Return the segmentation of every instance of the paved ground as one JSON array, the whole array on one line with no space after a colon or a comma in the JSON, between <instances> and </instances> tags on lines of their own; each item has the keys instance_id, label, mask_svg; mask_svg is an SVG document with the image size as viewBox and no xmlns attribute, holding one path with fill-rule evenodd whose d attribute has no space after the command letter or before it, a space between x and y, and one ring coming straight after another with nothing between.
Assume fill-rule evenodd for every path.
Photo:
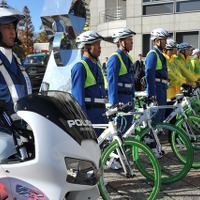
<instances>
[{"instance_id":1,"label":"paved ground","mask_svg":"<svg viewBox=\"0 0 200 200\"><path fill-rule=\"evenodd\" d=\"M191 170L184 179L175 183L167 185L162 185L161 190L158 197L159 200L199 200L200 198L200 169L191 169ZM114 186L116 190L116 196L112 199L119 200L137 200L142 199L140 200L145 200L146 198L144 194L149 186L149 184L143 182L143 188L141 187L142 185L140 181L141 176L137 176L132 179L135 181L131 181L131 179L126 179L123 175L123 178L113 173L110 173L110 175L109 179L113 179L114 183ZM101 200L101 198L98 199Z\"/></svg>"},{"instance_id":2,"label":"paved ground","mask_svg":"<svg viewBox=\"0 0 200 200\"><path fill-rule=\"evenodd\" d=\"M137 171L135 170L136 176L132 178L126 178L121 170L117 172L112 170L104 170L106 179L104 180L108 183L107 186L110 186L110 190L112 193L111 199L120 200L144 200L148 199L149 195L152 190L153 183L148 181ZM159 200L200 200L200 169L191 169L185 177L181 180L171 184L166 185L162 185L160 192L157 198ZM174 150L171 149L169 133L171 132L170 129L162 135L162 128L160 133L159 138L162 144L162 150L164 150L165 154L159 161L162 171L162 175L163 173L165 177L173 172L175 173L181 169L184 165L183 163L181 164L179 159L174 155ZM176 149L180 149L177 151L187 160L191 157L187 155L186 148L182 145L187 143L181 143L175 137L176 141L175 143ZM200 157L199 148L195 148L194 155L194 161L200 161ZM200 142L194 142L193 145L200 146ZM103 200L100 196L98 200ZM143 159L140 154L139 157Z\"/></svg>"},{"instance_id":3,"label":"paved ground","mask_svg":"<svg viewBox=\"0 0 200 200\"><path fill-rule=\"evenodd\" d=\"M200 169L192 169L183 180L177 182L169 185L163 185L158 199L162 199L166 200L170 199L181 200L199 200L200 198Z\"/></svg>"},{"instance_id":4,"label":"paved ground","mask_svg":"<svg viewBox=\"0 0 200 200\"><path fill-rule=\"evenodd\" d=\"M105 177L105 181L109 184L106 185L110 186L110 191L112 191L112 199L119 200L143 200L148 199L149 195L152 190L153 184L152 182L147 181L141 173L135 169L136 176L132 178L126 178L124 175L123 170L110 170L110 167L104 170ZM177 182L170 184L161 186L161 189L157 199L160 200L200 200L200 169L191 169L185 177L181 180ZM162 143L162 147L166 147L164 152L168 152L162 157L164 158L158 159L160 163L162 169L162 173L166 172L167 173L171 172L171 170L174 172L182 167L181 166L180 162L175 158L174 154L170 154L171 151L167 141L166 144ZM199 151L195 151L195 160L200 160L199 155L200 157ZM148 168L147 159L144 159L145 165L146 163ZM140 158L145 155L140 154ZM103 200L100 197L99 200ZM162 164L166 164L165 166Z\"/></svg>"}]
</instances>

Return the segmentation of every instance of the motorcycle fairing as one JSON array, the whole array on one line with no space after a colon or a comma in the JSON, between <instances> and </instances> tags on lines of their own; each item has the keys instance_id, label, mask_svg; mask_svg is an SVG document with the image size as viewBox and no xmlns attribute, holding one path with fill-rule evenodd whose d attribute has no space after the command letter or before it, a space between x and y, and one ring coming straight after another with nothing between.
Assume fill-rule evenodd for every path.
<instances>
[{"instance_id":1,"label":"motorcycle fairing","mask_svg":"<svg viewBox=\"0 0 200 200\"><path fill-rule=\"evenodd\" d=\"M43 116L58 126L71 136L74 140L80 144L82 140L91 139L95 140L97 143L96 135L91 123L82 109L77 102L70 93L57 91L48 91L45 95L38 93L32 94L23 98L18 101L15 107L16 111L24 111L22 110L31 111Z\"/></svg>"}]
</instances>

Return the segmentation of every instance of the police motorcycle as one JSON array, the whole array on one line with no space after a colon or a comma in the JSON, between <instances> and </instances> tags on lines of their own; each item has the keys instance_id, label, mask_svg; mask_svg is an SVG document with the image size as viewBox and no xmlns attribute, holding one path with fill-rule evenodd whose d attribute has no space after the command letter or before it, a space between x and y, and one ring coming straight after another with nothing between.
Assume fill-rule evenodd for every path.
<instances>
[{"instance_id":1,"label":"police motorcycle","mask_svg":"<svg viewBox=\"0 0 200 200\"><path fill-rule=\"evenodd\" d=\"M101 153L97 142L95 133L90 122L78 104L66 88L70 82L70 72L71 68L77 60L80 60L81 52L74 47L70 49L66 49L66 43L61 42L70 34L60 32L54 33L52 26L53 21L52 14L59 15L67 27L72 26L76 34L83 30L85 22L82 17L64 12L69 11L73 0L52 0L50 5L48 0L45 0L41 19L47 33L54 36L52 50L43 81L49 83L49 89L41 89L41 92L32 94L17 101L15 107L16 114L24 121L28 124L29 129L24 129L16 127L11 118L7 113L5 109L5 102L0 102L0 200L26 200L30 199L39 200L94 200L99 197L99 193L97 183L102 172L100 159ZM64 88L62 92L59 88Z\"/></svg>"},{"instance_id":2,"label":"police motorcycle","mask_svg":"<svg viewBox=\"0 0 200 200\"><path fill-rule=\"evenodd\" d=\"M102 173L101 168L100 155L101 153L96 138L95 133L90 121L87 118L81 108L72 96L68 92L54 91L48 91L30 95L17 101L15 108L17 115L29 125L29 129L17 128L10 117L6 112L3 101L0 102L0 117L1 121L0 134L0 185L4 185L4 191L8 192L6 198L0 197L1 200L5 199L10 200L25 200L29 199L40 200L80 200L97 199L100 194L96 185Z\"/></svg>"}]
</instances>

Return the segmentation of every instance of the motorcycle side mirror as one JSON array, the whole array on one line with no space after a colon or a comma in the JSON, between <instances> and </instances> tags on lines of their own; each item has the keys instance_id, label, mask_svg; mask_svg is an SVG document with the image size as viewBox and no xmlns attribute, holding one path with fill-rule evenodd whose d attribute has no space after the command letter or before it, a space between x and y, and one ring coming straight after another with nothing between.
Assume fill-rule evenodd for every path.
<instances>
[{"instance_id":1,"label":"motorcycle side mirror","mask_svg":"<svg viewBox=\"0 0 200 200\"><path fill-rule=\"evenodd\" d=\"M42 95L47 95L47 93L49 89L49 83L45 82L42 82L41 86L41 90L40 90Z\"/></svg>"}]
</instances>

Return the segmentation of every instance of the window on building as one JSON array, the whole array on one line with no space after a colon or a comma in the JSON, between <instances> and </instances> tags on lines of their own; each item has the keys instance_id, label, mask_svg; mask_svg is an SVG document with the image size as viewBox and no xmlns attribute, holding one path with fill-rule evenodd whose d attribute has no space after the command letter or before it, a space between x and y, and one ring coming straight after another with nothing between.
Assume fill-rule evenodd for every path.
<instances>
[{"instance_id":1,"label":"window on building","mask_svg":"<svg viewBox=\"0 0 200 200\"><path fill-rule=\"evenodd\" d=\"M169 1L167 0L143 0L143 3L151 2L158 1L163 1L161 2L165 1Z\"/></svg>"},{"instance_id":2,"label":"window on building","mask_svg":"<svg viewBox=\"0 0 200 200\"><path fill-rule=\"evenodd\" d=\"M200 0L192 0L188 1L181 1L176 3L176 12L182 12L191 11L200 10Z\"/></svg>"},{"instance_id":3,"label":"window on building","mask_svg":"<svg viewBox=\"0 0 200 200\"><path fill-rule=\"evenodd\" d=\"M143 15L159 14L166 13L180 12L195 11L199 11L200 9L200 0L180 0L176 1L174 0L170 0L170 2L166 0L162 0L162 4L161 2L160 4L161 0L143 0ZM173 11L174 7L176 9Z\"/></svg>"},{"instance_id":4,"label":"window on building","mask_svg":"<svg viewBox=\"0 0 200 200\"><path fill-rule=\"evenodd\" d=\"M152 47L152 41L150 39L150 34L144 34L143 37L143 41L142 45L143 45L142 50L142 54L145 58L147 54Z\"/></svg>"},{"instance_id":5,"label":"window on building","mask_svg":"<svg viewBox=\"0 0 200 200\"><path fill-rule=\"evenodd\" d=\"M199 43L198 38L199 32L197 31L193 31L195 32L180 32L176 33L176 39L177 43L179 43L186 42L190 44L196 48L198 47L198 41Z\"/></svg>"},{"instance_id":6,"label":"window on building","mask_svg":"<svg viewBox=\"0 0 200 200\"><path fill-rule=\"evenodd\" d=\"M143 15L159 14L164 13L173 13L173 3L161 3L163 4L158 4L144 5L143 8Z\"/></svg>"},{"instance_id":7,"label":"window on building","mask_svg":"<svg viewBox=\"0 0 200 200\"><path fill-rule=\"evenodd\" d=\"M143 41L142 45L143 45L142 49L142 53L145 58L147 54L150 50L150 48L151 50L154 44L154 43L151 39L150 40L151 36L150 34L143 34ZM173 39L173 33L169 33L171 39L172 37Z\"/></svg>"},{"instance_id":8,"label":"window on building","mask_svg":"<svg viewBox=\"0 0 200 200\"><path fill-rule=\"evenodd\" d=\"M106 0L105 2L105 6L106 10L101 11L99 14L100 19L99 20L101 23L106 22L118 20L121 20L126 19L126 1L124 0L115 0L109 1L111 0Z\"/></svg>"}]
</instances>

